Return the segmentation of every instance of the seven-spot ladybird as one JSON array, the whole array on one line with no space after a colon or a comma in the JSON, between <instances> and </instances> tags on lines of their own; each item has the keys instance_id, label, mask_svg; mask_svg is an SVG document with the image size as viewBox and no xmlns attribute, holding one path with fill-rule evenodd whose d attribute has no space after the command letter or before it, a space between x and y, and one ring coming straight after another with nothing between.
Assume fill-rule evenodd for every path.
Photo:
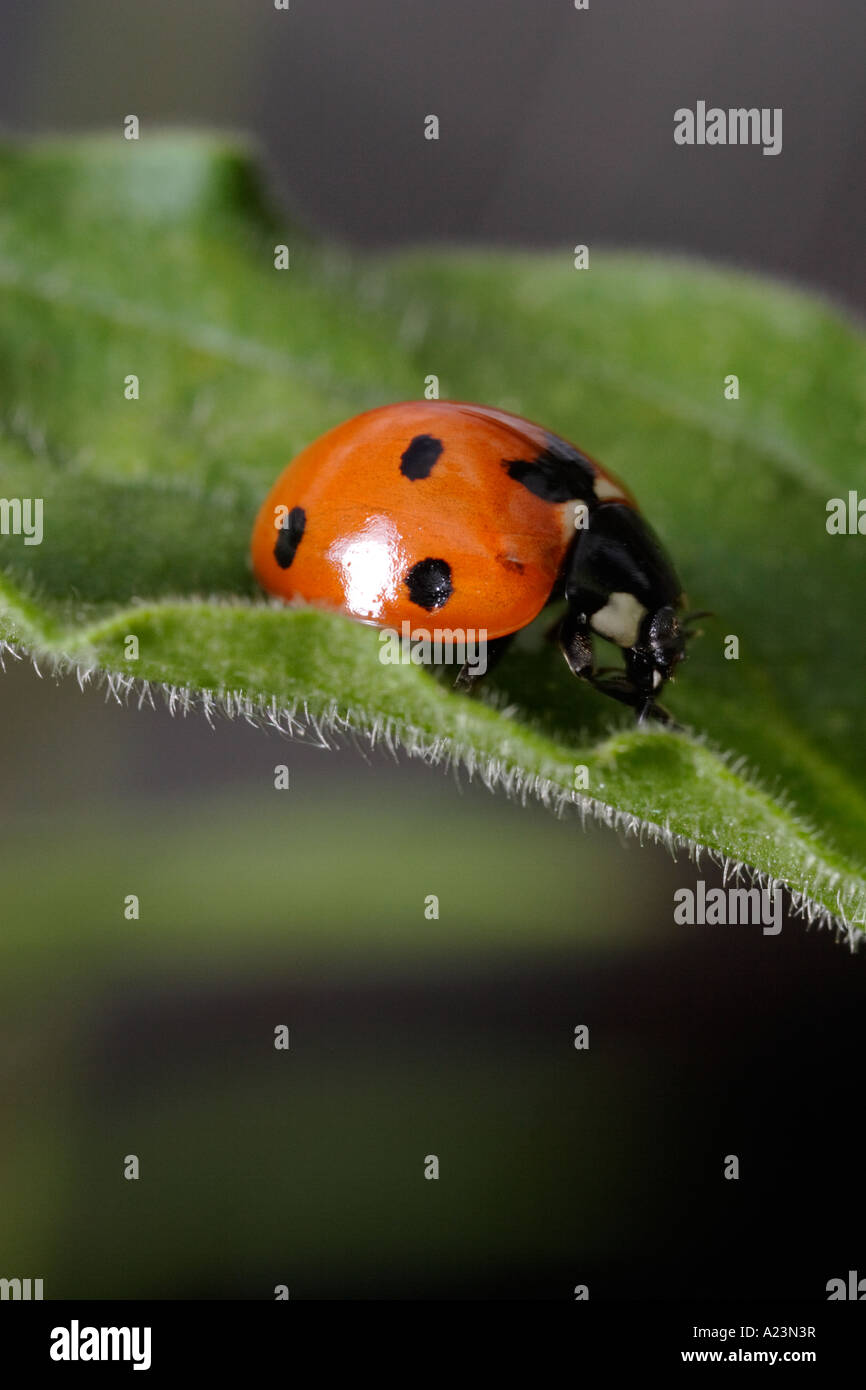
<instances>
[{"instance_id":1,"label":"seven-spot ladybird","mask_svg":"<svg viewBox=\"0 0 866 1390\"><path fill-rule=\"evenodd\" d=\"M685 652L681 586L666 554L626 488L579 449L534 423L492 407L446 401L412 401L370 410L334 428L302 451L278 478L259 512L252 538L253 569L263 588L276 595L323 604L378 627L415 623L430 613L440 614L448 629L487 629L488 669L517 631L532 621L547 604L564 598L568 608L557 629L557 639L572 671L609 695L667 723L668 717L654 699ZM617 676L595 670L592 634L609 639L624 650L625 670Z\"/></svg>"}]
</instances>

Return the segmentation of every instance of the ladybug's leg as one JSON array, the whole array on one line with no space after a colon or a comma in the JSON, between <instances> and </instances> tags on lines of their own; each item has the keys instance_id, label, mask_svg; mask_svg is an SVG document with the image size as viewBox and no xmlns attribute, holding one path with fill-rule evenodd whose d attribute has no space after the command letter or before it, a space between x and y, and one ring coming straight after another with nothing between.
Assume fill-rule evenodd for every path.
<instances>
[{"instance_id":1,"label":"ladybug's leg","mask_svg":"<svg viewBox=\"0 0 866 1390\"><path fill-rule=\"evenodd\" d=\"M595 689L635 710L640 724L648 717L664 725L673 725L672 718L666 710L655 702L651 694L641 690L623 673L611 673L611 667L600 671L595 668L592 640L592 629L586 612L598 606L597 596L590 592L577 591L569 600L570 606L559 627L559 642L567 663L574 674L592 684Z\"/></svg>"},{"instance_id":2,"label":"ladybug's leg","mask_svg":"<svg viewBox=\"0 0 866 1390\"><path fill-rule=\"evenodd\" d=\"M460 669L455 681L455 688L464 690L470 693L477 689L481 680L498 664L509 648L516 634L512 633L486 642L486 665L484 671L480 671L475 667L465 663Z\"/></svg>"},{"instance_id":3,"label":"ladybug's leg","mask_svg":"<svg viewBox=\"0 0 866 1390\"><path fill-rule=\"evenodd\" d=\"M664 725L672 725L672 718L666 710L644 694L623 674L607 674L608 668L602 673L594 670L590 628L588 624L570 613L563 619L560 631L560 643L567 662L573 673L591 683L594 689L636 710L639 723L650 718Z\"/></svg>"},{"instance_id":4,"label":"ladybug's leg","mask_svg":"<svg viewBox=\"0 0 866 1390\"><path fill-rule=\"evenodd\" d=\"M592 680L594 675L594 657L591 630L586 616L575 607L571 607L560 622L558 628L558 641L569 667L576 676L586 679Z\"/></svg>"},{"instance_id":5,"label":"ladybug's leg","mask_svg":"<svg viewBox=\"0 0 866 1390\"><path fill-rule=\"evenodd\" d=\"M662 725L677 729L681 726L675 724L670 713L650 697L645 696L627 677L620 675L607 677L590 677L594 688L636 710L639 724L650 718Z\"/></svg>"}]
</instances>

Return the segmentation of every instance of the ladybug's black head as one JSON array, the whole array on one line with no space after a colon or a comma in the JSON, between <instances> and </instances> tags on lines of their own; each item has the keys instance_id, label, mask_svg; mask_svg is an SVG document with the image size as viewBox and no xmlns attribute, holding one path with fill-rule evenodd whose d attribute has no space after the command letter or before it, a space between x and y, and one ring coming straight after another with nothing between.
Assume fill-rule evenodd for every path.
<instances>
[{"instance_id":1,"label":"ladybug's black head","mask_svg":"<svg viewBox=\"0 0 866 1390\"><path fill-rule=\"evenodd\" d=\"M625 666L627 675L634 687L640 704L647 702L652 705L658 692L673 673L674 668L685 656L686 636L678 615L679 596L676 607L666 602L647 614L640 625L637 641L625 650Z\"/></svg>"},{"instance_id":2,"label":"ladybug's black head","mask_svg":"<svg viewBox=\"0 0 866 1390\"><path fill-rule=\"evenodd\" d=\"M685 644L690 635L681 616L682 595L680 582L658 538L636 508L618 503L604 503L592 510L588 527L577 535L566 573L565 594L570 608L561 633L562 648L573 670L616 699L635 707L641 720L649 713L667 723L667 715L654 704L657 696L685 654ZM595 671L591 643L592 633L606 638L623 648L625 663L625 674L610 676Z\"/></svg>"}]
</instances>

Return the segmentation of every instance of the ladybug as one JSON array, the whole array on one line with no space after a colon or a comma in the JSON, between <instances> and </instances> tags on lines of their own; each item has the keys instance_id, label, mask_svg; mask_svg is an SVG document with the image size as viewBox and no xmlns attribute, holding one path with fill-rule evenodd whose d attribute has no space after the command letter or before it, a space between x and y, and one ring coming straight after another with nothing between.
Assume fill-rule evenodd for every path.
<instances>
[{"instance_id":1,"label":"ladybug","mask_svg":"<svg viewBox=\"0 0 866 1390\"><path fill-rule=\"evenodd\" d=\"M646 717L671 722L655 698L684 654L688 636L681 586L670 560L625 486L578 448L535 423L492 407L447 401L408 401L371 410L339 425L305 448L283 472L261 506L252 536L252 563L257 580L270 594L324 604L366 623L386 628L440 614L448 629L487 629L487 669L499 659L512 638L549 604L564 599L567 610L553 630L572 673ZM624 672L596 669L593 652L593 635L608 639L624 651ZM464 665L457 683L471 688L474 678Z\"/></svg>"}]
</instances>

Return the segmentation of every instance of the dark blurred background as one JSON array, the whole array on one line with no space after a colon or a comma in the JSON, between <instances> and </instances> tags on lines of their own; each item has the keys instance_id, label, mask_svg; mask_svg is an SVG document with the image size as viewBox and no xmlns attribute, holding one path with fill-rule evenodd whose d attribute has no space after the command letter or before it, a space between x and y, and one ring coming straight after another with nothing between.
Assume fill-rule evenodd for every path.
<instances>
[{"instance_id":1,"label":"dark blurred background","mask_svg":"<svg viewBox=\"0 0 866 1390\"><path fill-rule=\"evenodd\" d=\"M856 1167L863 957L790 919L777 939L750 928L673 926L672 891L695 881L694 865L462 785L439 770L346 749L322 753L246 727L123 707L9 660L0 682L0 1089L0 1276L44 1277L47 1297L269 1298L281 1282L298 1298L567 1298L579 1282L596 1298L739 1296L822 1298L827 1279L866 1265L865 1223L846 1175ZM9 134L116 126L131 111L153 126L180 123L243 129L257 136L282 195L314 230L359 245L431 240L553 246L624 244L705 255L811 283L858 312L866 300L862 162L866 21L854 0L718 0L572 5L570 0L304 3L279 14L267 0L86 0L4 4L0 37L0 122ZM676 148L672 112L698 101L784 108L784 151ZM123 895L142 897L141 923L123 921ZM440 116L438 144L418 138L426 113ZM273 766L291 766L292 791L273 791ZM273 1028L291 1027L291 1052L273 1051ZM127 1153L142 1160L137 1184L121 1176ZM440 1182L423 1180L424 1156L440 1157ZM426 894L440 894L440 921L424 920ZM740 1181L722 1179L728 1153L740 1155ZM589 1053L571 1045L578 1023L590 1026Z\"/></svg>"},{"instance_id":2,"label":"dark blurred background","mask_svg":"<svg viewBox=\"0 0 866 1390\"><path fill-rule=\"evenodd\" d=\"M149 124L191 123L250 131L258 138L294 209L319 230L358 244L394 244L431 238L544 246L605 243L698 253L813 283L860 310L866 305L866 198L863 177L866 23L858 0L654 0L595 1L582 13L568 0L365 0L292 0L289 12L275 13L269 0L75 0L4 0L0 58L0 120L8 129L30 132L100 128L133 111ZM677 147L672 138L674 109L702 100L722 106L783 107L783 153L765 158L758 149ZM419 140L424 115L440 116L440 141Z\"/></svg>"}]
</instances>

